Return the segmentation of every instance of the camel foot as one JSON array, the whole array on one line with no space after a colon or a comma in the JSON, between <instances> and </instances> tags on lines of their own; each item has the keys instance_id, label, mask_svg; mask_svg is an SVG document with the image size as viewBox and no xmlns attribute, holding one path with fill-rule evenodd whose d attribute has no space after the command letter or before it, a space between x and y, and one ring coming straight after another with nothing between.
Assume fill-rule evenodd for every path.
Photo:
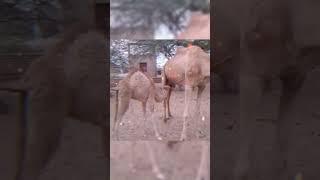
<instances>
[{"instance_id":1,"label":"camel foot","mask_svg":"<svg viewBox=\"0 0 320 180\"><path fill-rule=\"evenodd\" d=\"M168 117L164 117L163 120L166 124L172 117L170 114Z\"/></svg>"},{"instance_id":2,"label":"camel foot","mask_svg":"<svg viewBox=\"0 0 320 180\"><path fill-rule=\"evenodd\" d=\"M186 135L184 134L182 134L180 138L180 141L185 141L186 139Z\"/></svg>"}]
</instances>

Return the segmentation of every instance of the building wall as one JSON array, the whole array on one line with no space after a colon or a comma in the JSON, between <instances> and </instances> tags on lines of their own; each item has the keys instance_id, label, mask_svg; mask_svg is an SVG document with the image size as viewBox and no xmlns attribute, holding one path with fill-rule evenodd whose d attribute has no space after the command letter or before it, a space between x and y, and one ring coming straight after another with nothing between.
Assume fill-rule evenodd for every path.
<instances>
[{"instance_id":1,"label":"building wall","mask_svg":"<svg viewBox=\"0 0 320 180\"><path fill-rule=\"evenodd\" d=\"M155 56L153 54L150 54L146 55L129 55L129 62L132 67L139 68L139 63L147 63L147 71L151 76L155 76L157 75L156 60Z\"/></svg>"}]
</instances>

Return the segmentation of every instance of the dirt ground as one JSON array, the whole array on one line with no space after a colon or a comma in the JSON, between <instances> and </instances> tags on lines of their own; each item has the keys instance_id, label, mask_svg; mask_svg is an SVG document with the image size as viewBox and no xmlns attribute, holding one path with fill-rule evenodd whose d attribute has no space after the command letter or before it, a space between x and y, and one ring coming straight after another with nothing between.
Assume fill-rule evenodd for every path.
<instances>
[{"instance_id":1,"label":"dirt ground","mask_svg":"<svg viewBox=\"0 0 320 180\"><path fill-rule=\"evenodd\" d=\"M295 104L293 113L291 114L292 120L292 133L290 137L289 168L292 174L302 173L303 179L314 180L318 180L320 176L319 167L320 157L319 155L320 149L320 85L319 81L320 75L319 70L310 75L298 96ZM215 93L213 97L214 114L212 123L214 123L212 145L213 158L214 160L211 175L214 180L227 180L232 179L232 173L234 168L235 156L238 149L238 130L239 126L238 122L239 112L239 96L232 94ZM257 134L255 144L256 152L255 154L258 159L258 167L263 175L260 179L268 179L268 172L270 165L270 161L271 144L274 131L274 126L272 122L276 117L276 109L278 105L279 91L279 87L275 81L276 89L266 95L264 100L261 104L261 113L256 128Z\"/></svg>"},{"instance_id":2,"label":"dirt ground","mask_svg":"<svg viewBox=\"0 0 320 180\"><path fill-rule=\"evenodd\" d=\"M190 141L177 144L171 149L167 147L166 143L155 141L152 142L150 142L155 153L155 157L161 171L166 176L166 180L195 180L199 165L200 161L201 153L201 141ZM152 172L152 168L145 145L141 141L137 142L132 147L132 142L128 141L112 141L110 154L111 158L111 166L110 170L111 174L111 180L155 180L157 179ZM135 167L135 171L132 171L129 165L132 161ZM209 161L208 162L208 169L210 168ZM208 172L208 178L209 176L209 170Z\"/></svg>"},{"instance_id":3,"label":"dirt ground","mask_svg":"<svg viewBox=\"0 0 320 180\"><path fill-rule=\"evenodd\" d=\"M164 140L179 140L182 130L183 121L184 97L184 91L174 90L172 94L170 101L170 105L172 116L168 123L164 123L162 118L164 109L163 107L163 103L156 103L154 116L161 135L162 135ZM124 126L119 126L119 140L156 140L155 133L154 133L151 120L146 122L146 136L144 137L143 121L143 117L142 106L140 102L132 99L130 102L130 106L123 119ZM197 90L194 91L192 96L193 98L191 102L190 109L190 120L188 121L187 132L187 140L209 140L210 132L210 84L208 84L203 93L201 100L201 110L205 118L204 122L200 117L194 117L194 111L196 103L196 96ZM110 111L111 127L113 127L114 114L115 110L115 95L110 100ZM150 112L147 104L147 117L150 117ZM116 140L115 136L112 132L112 140Z\"/></svg>"}]
</instances>

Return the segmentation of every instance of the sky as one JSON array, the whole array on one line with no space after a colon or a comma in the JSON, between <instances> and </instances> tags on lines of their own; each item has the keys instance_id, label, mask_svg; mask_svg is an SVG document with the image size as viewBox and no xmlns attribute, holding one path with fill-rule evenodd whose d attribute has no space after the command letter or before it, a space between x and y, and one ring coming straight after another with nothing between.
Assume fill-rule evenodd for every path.
<instances>
[{"instance_id":1,"label":"sky","mask_svg":"<svg viewBox=\"0 0 320 180\"><path fill-rule=\"evenodd\" d=\"M166 58L164 54L160 53L157 57L156 62L157 60L157 68L162 68L168 59Z\"/></svg>"},{"instance_id":2,"label":"sky","mask_svg":"<svg viewBox=\"0 0 320 180\"><path fill-rule=\"evenodd\" d=\"M170 31L166 25L162 24L157 28L157 30L155 32L154 38L157 39L174 39L174 34L170 32Z\"/></svg>"}]
</instances>

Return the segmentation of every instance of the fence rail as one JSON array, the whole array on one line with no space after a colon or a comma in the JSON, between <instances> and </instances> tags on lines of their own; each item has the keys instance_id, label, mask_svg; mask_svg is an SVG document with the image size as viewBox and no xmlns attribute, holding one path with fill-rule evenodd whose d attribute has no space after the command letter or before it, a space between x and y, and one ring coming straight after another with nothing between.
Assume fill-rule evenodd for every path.
<instances>
[{"instance_id":1,"label":"fence rail","mask_svg":"<svg viewBox=\"0 0 320 180\"><path fill-rule=\"evenodd\" d=\"M20 79L34 59L35 59L43 54L37 53L28 53L20 54L16 53L18 54L0 54L0 82L6 81L10 81Z\"/></svg>"}]
</instances>

